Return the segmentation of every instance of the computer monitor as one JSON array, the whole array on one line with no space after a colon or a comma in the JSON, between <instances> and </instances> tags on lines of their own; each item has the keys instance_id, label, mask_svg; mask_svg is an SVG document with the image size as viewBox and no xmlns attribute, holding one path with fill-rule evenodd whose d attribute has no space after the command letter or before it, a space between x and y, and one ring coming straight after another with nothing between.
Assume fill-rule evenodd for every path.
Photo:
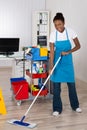
<instances>
[{"instance_id":1,"label":"computer monitor","mask_svg":"<svg viewBox=\"0 0 87 130\"><path fill-rule=\"evenodd\" d=\"M7 55L7 56L13 54L15 52L19 51L19 38L0 38L0 54Z\"/></svg>"}]
</instances>

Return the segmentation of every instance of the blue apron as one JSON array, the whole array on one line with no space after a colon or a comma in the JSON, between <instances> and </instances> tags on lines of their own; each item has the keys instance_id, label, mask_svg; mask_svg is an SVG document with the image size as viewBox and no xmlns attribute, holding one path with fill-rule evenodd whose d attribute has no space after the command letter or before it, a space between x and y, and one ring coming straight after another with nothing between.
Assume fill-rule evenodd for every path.
<instances>
[{"instance_id":1,"label":"blue apron","mask_svg":"<svg viewBox=\"0 0 87 130\"><path fill-rule=\"evenodd\" d=\"M73 62L72 58L72 54L71 53L67 55L61 57L61 59L59 63L56 67L50 79L52 82L75 82L74 73ZM70 50L71 50L71 44L68 36L67 29L66 32L67 40L59 41L57 40L58 38L58 32L56 31L56 42L54 44L55 48L54 57L54 65L61 54L61 52L64 52L62 51L66 52Z\"/></svg>"}]
</instances>

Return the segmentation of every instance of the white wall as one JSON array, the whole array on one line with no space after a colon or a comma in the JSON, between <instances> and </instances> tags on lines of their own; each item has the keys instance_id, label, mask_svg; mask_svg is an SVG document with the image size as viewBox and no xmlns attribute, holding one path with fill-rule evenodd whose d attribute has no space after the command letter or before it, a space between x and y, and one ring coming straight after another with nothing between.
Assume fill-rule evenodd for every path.
<instances>
[{"instance_id":1,"label":"white wall","mask_svg":"<svg viewBox=\"0 0 87 130\"><path fill-rule=\"evenodd\" d=\"M44 10L45 8L45 0L0 0L0 37L19 37L20 39L20 45L22 46L26 46L31 44L31 33L32 25L31 27L32 23L32 12L35 10Z\"/></svg>"},{"instance_id":2,"label":"white wall","mask_svg":"<svg viewBox=\"0 0 87 130\"><path fill-rule=\"evenodd\" d=\"M76 52L72 55L74 55L74 63L75 67L76 77L86 82L87 82L87 56L86 58L87 52L87 12L86 14L87 6L87 0L46 0L46 9L50 11L51 11L51 32L54 28L53 25L52 20L56 13L57 12L62 12L64 15L66 19L66 25L72 28L77 32L79 40L80 40L81 45L81 49L77 52Z\"/></svg>"}]
</instances>

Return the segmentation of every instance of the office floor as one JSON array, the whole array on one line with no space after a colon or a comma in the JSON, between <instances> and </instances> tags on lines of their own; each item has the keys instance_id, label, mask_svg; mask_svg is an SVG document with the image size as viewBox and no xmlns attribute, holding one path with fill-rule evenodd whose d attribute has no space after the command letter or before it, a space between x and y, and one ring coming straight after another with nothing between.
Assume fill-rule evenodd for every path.
<instances>
[{"instance_id":1,"label":"office floor","mask_svg":"<svg viewBox=\"0 0 87 130\"><path fill-rule=\"evenodd\" d=\"M68 95L67 91L67 87L65 86L62 87L62 93L63 107L64 109L62 114L58 117L53 117L52 114L52 101L50 100L41 98L37 100L37 101L30 112L31 113L27 116L26 121L30 122L37 123L37 128L36 126L35 130L71 130L87 130L87 87L82 86L78 85L80 86L77 86L77 89L80 102L80 105L83 110L84 111L80 114L72 111L69 105ZM28 128L25 128L8 124L7 121L7 120L14 119L12 118L20 119L23 115L27 109L31 101L27 101L23 102L21 106L17 106L16 103L11 100L11 96L10 85L9 79L11 76L11 69L9 68L5 69L0 69L0 87L2 87L4 97L6 105L7 111L8 112L7 115L3 116L4 115L0 115L0 130L25 130Z\"/></svg>"}]
</instances>

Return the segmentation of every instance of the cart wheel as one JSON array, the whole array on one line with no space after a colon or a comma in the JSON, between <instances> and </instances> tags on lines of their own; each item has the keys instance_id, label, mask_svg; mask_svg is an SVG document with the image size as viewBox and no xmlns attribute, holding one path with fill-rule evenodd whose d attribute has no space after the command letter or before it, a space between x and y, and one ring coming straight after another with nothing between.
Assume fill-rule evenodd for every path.
<instances>
[{"instance_id":1,"label":"cart wheel","mask_svg":"<svg viewBox=\"0 0 87 130\"><path fill-rule=\"evenodd\" d=\"M17 101L17 106L20 106L21 105L21 101Z\"/></svg>"}]
</instances>

